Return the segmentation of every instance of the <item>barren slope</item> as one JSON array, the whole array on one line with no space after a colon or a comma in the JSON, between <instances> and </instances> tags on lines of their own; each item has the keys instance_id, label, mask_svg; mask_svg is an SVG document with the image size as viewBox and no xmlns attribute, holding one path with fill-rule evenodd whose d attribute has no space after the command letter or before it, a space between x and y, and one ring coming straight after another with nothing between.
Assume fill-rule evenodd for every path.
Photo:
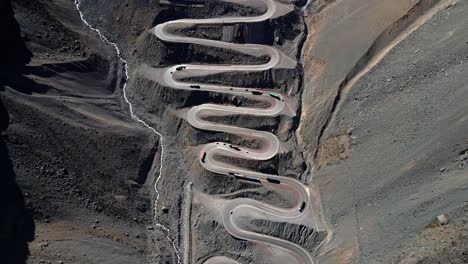
<instances>
[{"instance_id":1,"label":"barren slope","mask_svg":"<svg viewBox=\"0 0 468 264\"><path fill-rule=\"evenodd\" d=\"M451 249L455 244L465 245L466 236L461 236L452 244L444 243L453 238L454 230L464 229L462 220L456 222L458 226L438 227L440 231L424 231L423 235L415 237L439 215L445 213L463 218L466 212L461 210L467 196L468 174L466 167L467 134L468 96L467 77L468 69L466 65L468 45L467 25L468 5L466 1L460 1L457 5L443 10L411 34L386 55L377 65L359 79L355 85L346 88L338 94L331 119L322 135L314 161L317 170L312 182L319 185L323 200L324 210L334 235L330 244L343 263L393 263L398 260L404 263L435 263L439 260L450 257L447 263L465 263L463 250ZM340 80L335 71L330 72L326 62L326 75ZM344 44L342 48L348 52L356 49ZM337 89L337 85L325 81L329 85L326 89ZM312 132L307 140L313 140L318 134ZM339 59L343 64L339 66L343 68L347 60ZM317 85L307 87L317 91ZM322 102L326 102L326 97L322 97ZM411 249L406 249L406 245L411 245Z\"/></svg>"},{"instance_id":2,"label":"barren slope","mask_svg":"<svg viewBox=\"0 0 468 264\"><path fill-rule=\"evenodd\" d=\"M121 68L111 48L101 44L99 38L83 25L72 1L11 1L2 1L2 11L9 12L4 16L7 27L2 27L2 53L0 64L0 98L2 102L2 123L7 123L8 129L1 134L5 147L2 164L13 171L7 175L1 174L2 181L19 185L20 190L4 194L7 205L16 203L21 205L22 201L34 217L35 229L21 224L30 220L18 205L18 211L2 210L2 244L16 245L12 241L34 240L30 245L31 253L30 264L42 261L63 261L67 263L81 263L95 259L98 254L100 263L118 263L115 259L121 259L122 263L141 263L145 258L146 246L146 224L151 224L151 177L147 180L148 172L155 157L157 142L154 136L131 120L121 99ZM26 252L19 252L24 259ZM17 21L18 27L13 26Z\"/></svg>"}]
</instances>

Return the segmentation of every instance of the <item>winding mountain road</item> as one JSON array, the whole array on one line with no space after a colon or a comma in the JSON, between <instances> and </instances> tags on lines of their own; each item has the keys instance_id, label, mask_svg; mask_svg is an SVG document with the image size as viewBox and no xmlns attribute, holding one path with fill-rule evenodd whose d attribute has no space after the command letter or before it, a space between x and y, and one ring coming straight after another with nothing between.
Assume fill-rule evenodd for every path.
<instances>
[{"instance_id":1,"label":"winding mountain road","mask_svg":"<svg viewBox=\"0 0 468 264\"><path fill-rule=\"evenodd\" d=\"M274 134L268 132L215 123L204 120L207 116L249 115L261 117L271 117L281 115L294 115L283 96L270 91L239 87L223 86L210 84L178 82L182 77L207 75L225 72L258 72L276 68L294 68L296 62L274 47L255 44L236 44L213 40L179 36L169 33L174 30L200 25L247 23L260 22L287 14L293 9L286 5L270 0L224 0L231 2L257 7L262 3L266 8L266 12L260 16L248 17L231 17L204 19L186 19L171 21L158 25L151 30L161 41L176 43L190 43L232 50L250 55L257 56L268 55L269 61L263 64L249 65L212 65L190 64L175 65L166 69L163 74L165 85L177 89L209 91L241 96L265 103L269 106L265 108L240 107L210 104L204 104L191 108L187 114L187 120L194 127L201 130L223 132L229 133L260 142L261 147L257 149L231 145L223 142L217 142L206 144L200 152L200 162L203 167L211 172L237 178L241 180L250 180L269 188L293 193L296 200L295 205L289 208L282 208L247 198L241 198L227 201L223 210L222 220L225 228L234 237L257 243L280 248L299 263L308 264L313 264L312 256L308 251L294 243L274 237L249 231L239 227L239 218L246 216L253 217L257 215L262 215L286 222L291 222L295 219L310 215L310 194L308 188L298 181L291 178L261 173L238 167L215 159L214 156L228 156L234 158L258 160L268 160L274 157L280 150L280 142ZM205 261L206 264L223 263L239 263L235 260L221 256L215 256Z\"/></svg>"}]
</instances>

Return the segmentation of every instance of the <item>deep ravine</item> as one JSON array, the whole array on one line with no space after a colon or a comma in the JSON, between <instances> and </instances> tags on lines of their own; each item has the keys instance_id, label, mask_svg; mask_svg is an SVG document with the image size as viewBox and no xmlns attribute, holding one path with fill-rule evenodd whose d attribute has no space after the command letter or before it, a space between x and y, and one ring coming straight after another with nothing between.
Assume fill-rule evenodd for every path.
<instances>
[{"instance_id":1,"label":"deep ravine","mask_svg":"<svg viewBox=\"0 0 468 264\"><path fill-rule=\"evenodd\" d=\"M80 8L81 2L80 0L75 0L75 5L78 12L82 21L86 26L97 34L101 40L111 46L115 49L116 55L123 65L125 76L125 78L122 89L123 97L129 108L130 117L152 131L159 139L159 143L161 150L160 164L159 171L158 175L155 180L154 185L155 194L156 196L154 204L154 225L162 229L166 232L166 238L171 244L174 250L175 254L177 258L177 263L180 264L181 263L181 259L179 251L176 246L175 241L171 236L171 232L169 228L162 224L158 222L157 217L156 210L160 194L158 190L158 184L163 174L164 164L164 137L158 131L143 120L137 116L133 110L133 105L129 100L127 96L127 85L129 78L129 68L128 63L122 56L121 51L116 43L110 41L99 29L95 28L86 20L82 11Z\"/></svg>"}]
</instances>

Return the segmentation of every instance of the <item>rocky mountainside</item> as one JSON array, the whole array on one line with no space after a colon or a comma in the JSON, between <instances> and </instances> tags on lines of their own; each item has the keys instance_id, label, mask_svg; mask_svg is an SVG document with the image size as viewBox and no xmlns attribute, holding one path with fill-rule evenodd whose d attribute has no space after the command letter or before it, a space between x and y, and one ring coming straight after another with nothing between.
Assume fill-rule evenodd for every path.
<instances>
[{"instance_id":1,"label":"rocky mountainside","mask_svg":"<svg viewBox=\"0 0 468 264\"><path fill-rule=\"evenodd\" d=\"M2 21L2 39L1 74L2 128L3 156L2 171L13 171L0 177L11 186L19 185L21 192L15 187L7 188L11 194L3 192L8 205L2 214L12 214L8 219L2 219L2 241L4 232L12 239L17 231L18 252L22 247L20 243L34 240L29 247L31 264L43 261L63 261L67 263L81 263L98 259L102 263L115 263L116 258L123 263L140 263L145 259L146 245L146 225L152 224L151 205L151 185L146 179L157 150L157 138L131 120L126 113L126 107L121 98L121 67L110 47L105 45L83 25L72 1L2 1ZM34 218L35 230L27 227L31 214ZM14 204L25 207L14 213L9 208L23 208ZM12 242L4 242L12 246ZM115 252L115 248L123 249Z\"/></svg>"},{"instance_id":2,"label":"rocky mountainside","mask_svg":"<svg viewBox=\"0 0 468 264\"><path fill-rule=\"evenodd\" d=\"M322 256L325 263L349 262L356 263L466 263L466 253L462 246L467 242L465 237L461 223L466 219L466 186L468 182L465 159L468 109L465 101L468 97L466 84L467 34L461 29L466 28L467 1L411 1L357 1L331 3L317 16L310 16L308 25L315 28L314 33L309 35L304 53L307 88L303 96L303 113L299 133L310 162L315 171L313 181L320 191L325 215L333 234L328 246L335 249L335 254ZM436 217L445 214L449 215L449 224L441 226ZM346 16L340 16L342 10L347 10Z\"/></svg>"},{"instance_id":3,"label":"rocky mountainside","mask_svg":"<svg viewBox=\"0 0 468 264\"><path fill-rule=\"evenodd\" d=\"M268 247L235 238L224 228L220 209L226 201L246 197L278 206L293 206L293 199L288 192L274 192L265 187L208 172L197 161L202 144L220 141L242 146L257 147L260 143L230 134L197 130L187 122L186 115L191 107L206 103L236 106L266 107L262 102L240 96L201 91L174 90L161 81L160 69L182 63L213 64L260 64L268 61L269 57L248 55L234 51L192 44L167 43L158 39L151 31L154 26L174 19L231 16L256 16L264 13L266 8L241 5L234 1L80 0L80 11L91 27L99 29L108 41L104 40L84 23L73 0L8 0L0 2L0 126L1 191L0 246L5 263L202 263L214 256L223 255L243 263L270 263ZM242 221L242 228L297 243L313 254L315 263L466 263L466 215L468 120L466 75L468 6L467 1L395 0L277 0L292 7L292 12L260 23L195 26L174 31L179 35L242 43L262 44L274 47L299 63L292 69L273 69L262 72L222 73L187 78L183 81L271 89L287 97L295 117L283 116L263 118L241 115L207 117L208 121L271 132L281 141L281 152L268 162L217 157L232 164L262 172L287 176L308 184L315 220L325 227L315 230L305 225L259 219ZM124 85L134 113L161 136L133 118L123 93ZM124 64L109 41L116 44L128 65ZM435 220L442 213L448 216L448 223Z\"/></svg>"}]
</instances>

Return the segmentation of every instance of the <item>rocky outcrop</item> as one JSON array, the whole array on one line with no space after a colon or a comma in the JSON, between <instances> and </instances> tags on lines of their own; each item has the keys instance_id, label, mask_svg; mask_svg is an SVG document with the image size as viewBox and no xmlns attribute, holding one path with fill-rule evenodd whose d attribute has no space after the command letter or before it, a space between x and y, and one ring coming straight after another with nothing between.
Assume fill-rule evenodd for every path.
<instances>
[{"instance_id":1,"label":"rocky outcrop","mask_svg":"<svg viewBox=\"0 0 468 264\"><path fill-rule=\"evenodd\" d=\"M259 220L255 219L247 226L249 230L276 237L287 240L294 243L298 244L310 251L314 252L319 244L325 238L326 234L325 232L318 232L306 226L287 223L274 222L263 220Z\"/></svg>"}]
</instances>

